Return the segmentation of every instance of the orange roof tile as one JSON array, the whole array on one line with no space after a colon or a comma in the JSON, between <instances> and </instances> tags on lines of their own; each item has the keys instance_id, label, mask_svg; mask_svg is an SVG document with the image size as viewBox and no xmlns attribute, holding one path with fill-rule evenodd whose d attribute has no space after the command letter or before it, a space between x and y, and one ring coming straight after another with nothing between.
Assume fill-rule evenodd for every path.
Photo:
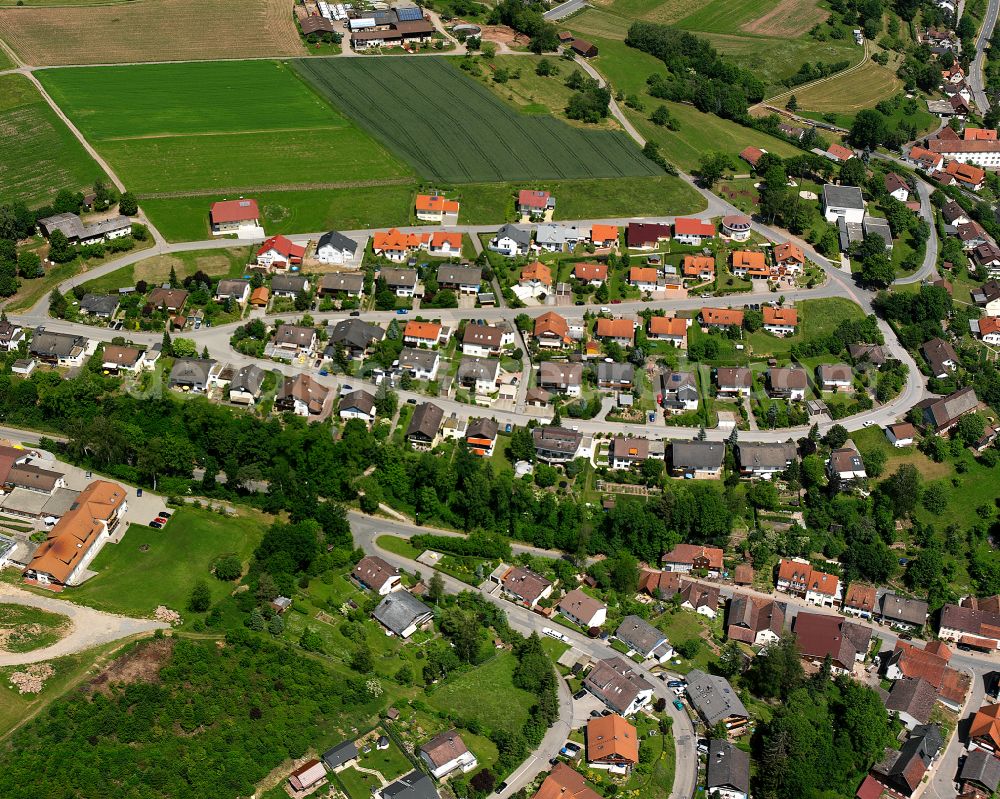
<instances>
[{"instance_id":1,"label":"orange roof tile","mask_svg":"<svg viewBox=\"0 0 1000 799\"><path fill-rule=\"evenodd\" d=\"M609 761L615 763L627 763L634 764L638 762L638 742L636 728L618 714L592 718L588 721L586 734L588 762Z\"/></svg>"},{"instance_id":2,"label":"orange roof tile","mask_svg":"<svg viewBox=\"0 0 1000 799\"><path fill-rule=\"evenodd\" d=\"M715 228L713 223L699 219L687 218L676 218L674 225L674 231L675 235L696 235L710 237L715 236Z\"/></svg>"},{"instance_id":3,"label":"orange roof tile","mask_svg":"<svg viewBox=\"0 0 1000 799\"><path fill-rule=\"evenodd\" d=\"M726 308L702 308L701 315L703 323L707 325L732 326L741 326L743 323L743 314L742 310Z\"/></svg>"},{"instance_id":4,"label":"orange roof tile","mask_svg":"<svg viewBox=\"0 0 1000 799\"><path fill-rule=\"evenodd\" d=\"M619 237L619 227L611 225L593 224L591 231L591 242L617 241Z\"/></svg>"},{"instance_id":5,"label":"orange roof tile","mask_svg":"<svg viewBox=\"0 0 1000 799\"><path fill-rule=\"evenodd\" d=\"M805 264L805 257L801 248L792 243L782 243L774 247L774 253L775 261L782 263L790 261L801 264Z\"/></svg>"},{"instance_id":6,"label":"orange roof tile","mask_svg":"<svg viewBox=\"0 0 1000 799\"><path fill-rule=\"evenodd\" d=\"M551 286L553 281L551 269L540 261L536 261L523 268L520 277L520 283L537 281L544 285Z\"/></svg>"},{"instance_id":7,"label":"orange roof tile","mask_svg":"<svg viewBox=\"0 0 1000 799\"><path fill-rule=\"evenodd\" d=\"M404 251L417 248L429 242L431 237L431 233L404 233L395 228L385 232L374 232L372 239L373 251L377 252L386 251Z\"/></svg>"},{"instance_id":8,"label":"orange roof tile","mask_svg":"<svg viewBox=\"0 0 1000 799\"><path fill-rule=\"evenodd\" d=\"M541 335L554 335L562 338L565 343L570 343L568 323L565 318L555 312L549 311L536 318L534 328L534 336L538 337Z\"/></svg>"},{"instance_id":9,"label":"orange roof tile","mask_svg":"<svg viewBox=\"0 0 1000 799\"><path fill-rule=\"evenodd\" d=\"M436 249L444 247L447 243L453 249L460 250L462 246L462 234L457 232L451 232L439 231L432 234L431 242L431 247Z\"/></svg>"},{"instance_id":10,"label":"orange roof tile","mask_svg":"<svg viewBox=\"0 0 1000 799\"><path fill-rule=\"evenodd\" d=\"M797 310L790 308L773 308L766 305L763 309L763 321L764 325L774 325L783 326L788 325L794 327L798 326Z\"/></svg>"},{"instance_id":11,"label":"orange roof tile","mask_svg":"<svg viewBox=\"0 0 1000 799\"><path fill-rule=\"evenodd\" d=\"M734 269L738 268L757 269L766 269L766 260L763 252L751 251L734 251L732 254L732 265Z\"/></svg>"},{"instance_id":12,"label":"orange roof tile","mask_svg":"<svg viewBox=\"0 0 1000 799\"><path fill-rule=\"evenodd\" d=\"M408 321L404 329L404 339L409 338L436 342L440 336L441 328L441 324L413 321Z\"/></svg>"},{"instance_id":13,"label":"orange roof tile","mask_svg":"<svg viewBox=\"0 0 1000 799\"><path fill-rule=\"evenodd\" d=\"M629 319L610 319L602 317L597 320L596 333L597 337L619 338L633 340L635 331L635 324L633 320Z\"/></svg>"},{"instance_id":14,"label":"orange roof tile","mask_svg":"<svg viewBox=\"0 0 1000 799\"><path fill-rule=\"evenodd\" d=\"M687 320L677 317L652 316L649 321L649 331L650 335L660 336L681 337L686 336L687 326Z\"/></svg>"},{"instance_id":15,"label":"orange roof tile","mask_svg":"<svg viewBox=\"0 0 1000 799\"><path fill-rule=\"evenodd\" d=\"M606 264L592 263L577 263L574 267L573 275L578 279L586 281L597 280L607 280L608 268Z\"/></svg>"},{"instance_id":16,"label":"orange roof tile","mask_svg":"<svg viewBox=\"0 0 1000 799\"><path fill-rule=\"evenodd\" d=\"M961 163L957 161L950 161L946 167L945 171L959 180L970 184L977 185L983 182L985 178L985 170L969 164Z\"/></svg>"},{"instance_id":17,"label":"orange roof tile","mask_svg":"<svg viewBox=\"0 0 1000 799\"><path fill-rule=\"evenodd\" d=\"M658 273L656 269L651 267L631 267L629 274L629 283L656 283L658 278Z\"/></svg>"},{"instance_id":18,"label":"orange roof tile","mask_svg":"<svg viewBox=\"0 0 1000 799\"><path fill-rule=\"evenodd\" d=\"M699 275L703 272L710 272L714 274L715 270L715 260L713 256L704 256L686 255L683 260L683 275L691 277L695 277Z\"/></svg>"},{"instance_id":19,"label":"orange roof tile","mask_svg":"<svg viewBox=\"0 0 1000 799\"><path fill-rule=\"evenodd\" d=\"M459 213L460 204L457 201L449 200L442 196L438 195L428 195L418 194L416 198L416 211L424 211L448 213Z\"/></svg>"}]
</instances>

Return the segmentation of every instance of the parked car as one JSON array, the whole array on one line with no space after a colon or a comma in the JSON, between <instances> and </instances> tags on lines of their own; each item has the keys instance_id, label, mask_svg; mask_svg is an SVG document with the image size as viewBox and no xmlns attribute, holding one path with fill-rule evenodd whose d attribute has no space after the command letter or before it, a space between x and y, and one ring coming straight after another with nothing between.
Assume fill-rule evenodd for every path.
<instances>
[{"instance_id":1,"label":"parked car","mask_svg":"<svg viewBox=\"0 0 1000 799\"><path fill-rule=\"evenodd\" d=\"M158 515L162 517L169 518L172 516L172 511L166 510L162 510Z\"/></svg>"},{"instance_id":2,"label":"parked car","mask_svg":"<svg viewBox=\"0 0 1000 799\"><path fill-rule=\"evenodd\" d=\"M160 529L163 527L163 522L154 520L149 522L149 525L151 528Z\"/></svg>"},{"instance_id":3,"label":"parked car","mask_svg":"<svg viewBox=\"0 0 1000 799\"><path fill-rule=\"evenodd\" d=\"M572 696L576 700L581 700L587 695L587 691L585 689L581 689Z\"/></svg>"},{"instance_id":4,"label":"parked car","mask_svg":"<svg viewBox=\"0 0 1000 799\"><path fill-rule=\"evenodd\" d=\"M361 312L357 310L350 312L349 316L354 317L359 317Z\"/></svg>"},{"instance_id":5,"label":"parked car","mask_svg":"<svg viewBox=\"0 0 1000 799\"><path fill-rule=\"evenodd\" d=\"M411 397L406 400L407 404L411 404L413 405L417 404L417 400L416 399Z\"/></svg>"},{"instance_id":6,"label":"parked car","mask_svg":"<svg viewBox=\"0 0 1000 799\"><path fill-rule=\"evenodd\" d=\"M678 699L674 699L673 704L674 706L677 710L682 711L684 710L684 706L682 702Z\"/></svg>"},{"instance_id":7,"label":"parked car","mask_svg":"<svg viewBox=\"0 0 1000 799\"><path fill-rule=\"evenodd\" d=\"M408 313L408 309L397 309L395 313L398 315L405 315Z\"/></svg>"},{"instance_id":8,"label":"parked car","mask_svg":"<svg viewBox=\"0 0 1000 799\"><path fill-rule=\"evenodd\" d=\"M686 684L682 681L678 680L671 680L667 682L667 686L673 688L683 687Z\"/></svg>"},{"instance_id":9,"label":"parked car","mask_svg":"<svg viewBox=\"0 0 1000 799\"><path fill-rule=\"evenodd\" d=\"M502 793L508 786L507 782L503 780L496 788L494 793L498 794Z\"/></svg>"}]
</instances>

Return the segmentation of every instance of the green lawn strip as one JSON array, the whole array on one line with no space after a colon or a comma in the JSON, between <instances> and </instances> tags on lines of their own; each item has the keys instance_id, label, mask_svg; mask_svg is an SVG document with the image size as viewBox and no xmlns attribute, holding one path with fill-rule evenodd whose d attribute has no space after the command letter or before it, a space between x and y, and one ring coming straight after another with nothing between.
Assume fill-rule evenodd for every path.
<instances>
[{"instance_id":1,"label":"green lawn strip","mask_svg":"<svg viewBox=\"0 0 1000 799\"><path fill-rule=\"evenodd\" d=\"M373 745L369 752L360 754L358 760L359 765L365 768L372 769L379 771L385 779L391 781L412 770L412 764L395 743L390 740L388 748L382 750Z\"/></svg>"},{"instance_id":2,"label":"green lawn strip","mask_svg":"<svg viewBox=\"0 0 1000 799\"><path fill-rule=\"evenodd\" d=\"M773 336L762 329L747 336L754 355L788 356L793 345L828 335L844 320L859 320L864 318L864 313L856 303L843 298L822 298L813 300L803 300L796 304L800 327L795 334L782 337Z\"/></svg>"},{"instance_id":3,"label":"green lawn strip","mask_svg":"<svg viewBox=\"0 0 1000 799\"><path fill-rule=\"evenodd\" d=\"M0 195L6 200L22 200L31 207L50 203L61 188L77 191L89 188L96 179L107 179L100 167L85 150L69 129L58 117L25 76L13 74L0 76L0 128L3 132L2 168L0 172Z\"/></svg>"},{"instance_id":4,"label":"green lawn strip","mask_svg":"<svg viewBox=\"0 0 1000 799\"><path fill-rule=\"evenodd\" d=\"M398 536L385 534L380 536L376 540L377 546L399 556L414 560L421 554L422 550L416 548L411 545L408 540Z\"/></svg>"},{"instance_id":5,"label":"green lawn strip","mask_svg":"<svg viewBox=\"0 0 1000 799\"><path fill-rule=\"evenodd\" d=\"M211 590L213 601L218 601L229 595L236 586L218 580L209 572L219 555L234 553L245 562L262 537L264 522L255 516L225 517L205 510L182 508L176 512L166 526L159 530L139 524L132 524L119 544L106 544L91 566L98 574L80 586L68 590L61 595L67 599L110 612L143 617L149 616L161 604L178 611L184 616L191 590L198 581L204 580Z\"/></svg>"},{"instance_id":6,"label":"green lawn strip","mask_svg":"<svg viewBox=\"0 0 1000 799\"><path fill-rule=\"evenodd\" d=\"M138 280L144 280L150 286L164 282L169 278L170 266L174 267L178 279L182 280L200 270L213 277L240 277L245 271L251 248L230 247L221 249L186 251L172 253L166 256L153 256L149 259L131 264L85 283L84 287L87 292L98 293L114 292L121 288L135 286Z\"/></svg>"},{"instance_id":7,"label":"green lawn strip","mask_svg":"<svg viewBox=\"0 0 1000 799\"><path fill-rule=\"evenodd\" d=\"M427 699L428 704L436 710L447 713L454 719L474 720L485 730L505 729L510 732L519 732L528 717L528 711L535 701L534 695L514 686L512 680L517 658L511 653L503 653L484 664L450 679L431 693Z\"/></svg>"},{"instance_id":8,"label":"green lawn strip","mask_svg":"<svg viewBox=\"0 0 1000 799\"><path fill-rule=\"evenodd\" d=\"M341 783L346 791L349 799L371 799L373 789L381 788L381 782L373 775L360 772L352 766L337 772L336 777Z\"/></svg>"},{"instance_id":9,"label":"green lawn strip","mask_svg":"<svg viewBox=\"0 0 1000 799\"><path fill-rule=\"evenodd\" d=\"M66 616L29 606L13 604L0 604L0 650L18 653L27 652L49 646L61 639L69 629L69 620Z\"/></svg>"},{"instance_id":10,"label":"green lawn strip","mask_svg":"<svg viewBox=\"0 0 1000 799\"><path fill-rule=\"evenodd\" d=\"M680 665L670 661L669 669L685 675L693 669L708 670L709 664L716 658L707 641L711 638L710 620L700 614L684 609L680 609L673 613L668 611L655 621L655 626L666 634L670 643L674 646L691 639L698 639L700 643L698 652L694 658L690 660L683 658L678 654L674 655L674 660L681 660ZM706 640L706 633L710 634Z\"/></svg>"}]
</instances>

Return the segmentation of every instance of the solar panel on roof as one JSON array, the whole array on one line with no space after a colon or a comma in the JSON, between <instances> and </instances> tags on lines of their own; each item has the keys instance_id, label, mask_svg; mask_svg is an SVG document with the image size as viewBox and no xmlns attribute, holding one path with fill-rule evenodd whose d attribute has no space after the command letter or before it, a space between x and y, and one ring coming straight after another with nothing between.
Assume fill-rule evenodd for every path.
<instances>
[{"instance_id":1,"label":"solar panel on roof","mask_svg":"<svg viewBox=\"0 0 1000 799\"><path fill-rule=\"evenodd\" d=\"M397 8L396 11L397 17L400 22L413 21L419 21L423 19L423 14L421 8L413 6L415 7L409 7Z\"/></svg>"}]
</instances>

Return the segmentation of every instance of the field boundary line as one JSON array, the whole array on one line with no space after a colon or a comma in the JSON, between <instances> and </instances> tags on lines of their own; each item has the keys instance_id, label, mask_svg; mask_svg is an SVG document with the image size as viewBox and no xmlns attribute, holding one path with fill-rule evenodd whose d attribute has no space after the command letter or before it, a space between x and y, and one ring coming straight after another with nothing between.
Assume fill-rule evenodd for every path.
<instances>
[{"instance_id":1,"label":"field boundary line","mask_svg":"<svg viewBox=\"0 0 1000 799\"><path fill-rule=\"evenodd\" d=\"M181 199L189 197L202 197L239 192L284 192L362 188L397 185L416 184L416 177L403 177L379 179L367 181L341 182L327 182L296 184L280 184L256 186L229 187L153 193L140 193L136 195L139 199Z\"/></svg>"},{"instance_id":2,"label":"field boundary line","mask_svg":"<svg viewBox=\"0 0 1000 799\"><path fill-rule=\"evenodd\" d=\"M869 61L868 39L864 39L864 52L862 60L855 65L850 66L843 70L813 81L791 88L786 91L763 100L759 103L749 109L759 108L769 104L775 104L775 102L799 92L812 88L836 78L841 78L858 70Z\"/></svg>"},{"instance_id":3,"label":"field boundary line","mask_svg":"<svg viewBox=\"0 0 1000 799\"><path fill-rule=\"evenodd\" d=\"M97 139L102 142L151 140L160 139L254 135L276 133L282 134L287 133L339 130L346 126L324 125L320 126L287 128L267 128L251 130L231 131L209 131L186 133L161 133L145 134L134 136L116 136Z\"/></svg>"}]
</instances>

